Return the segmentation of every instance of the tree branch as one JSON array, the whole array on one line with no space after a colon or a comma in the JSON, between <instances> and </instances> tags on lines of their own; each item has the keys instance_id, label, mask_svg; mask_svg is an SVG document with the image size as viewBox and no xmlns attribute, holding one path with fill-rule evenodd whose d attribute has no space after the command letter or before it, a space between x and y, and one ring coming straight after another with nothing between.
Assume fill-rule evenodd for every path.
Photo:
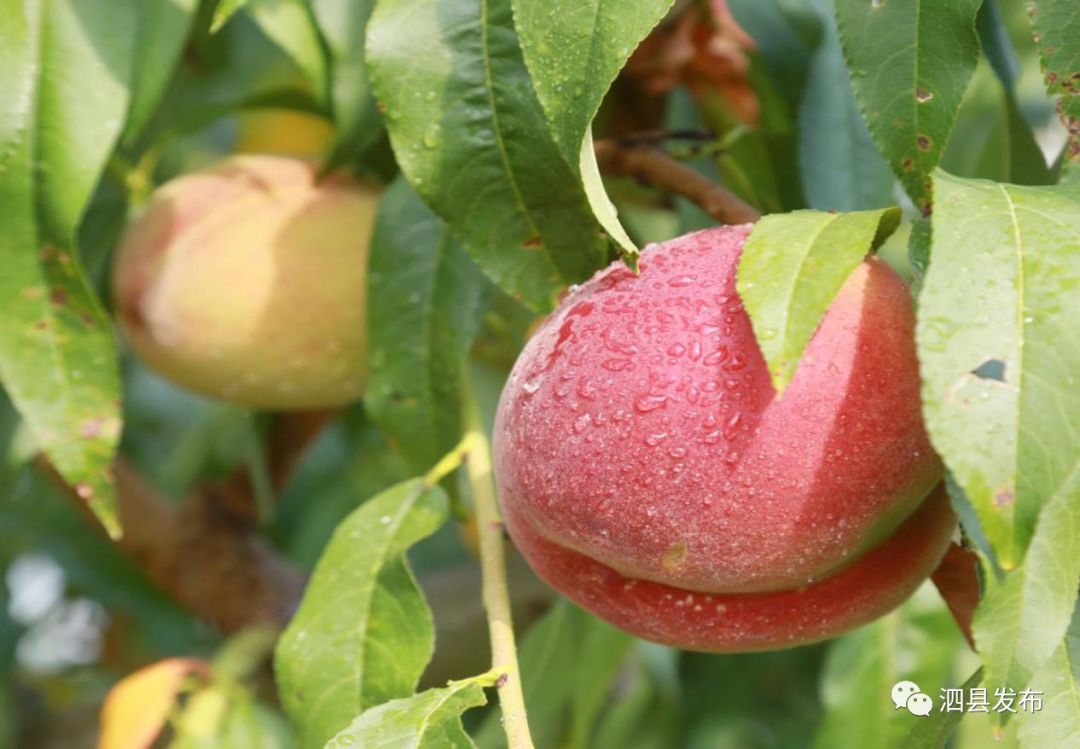
<instances>
[{"instance_id":1,"label":"tree branch","mask_svg":"<svg viewBox=\"0 0 1080 749\"><path fill-rule=\"evenodd\" d=\"M178 508L160 496L129 463L121 458L114 463L115 489L123 536L116 542L119 548L136 562L152 582L193 613L230 633L256 624L286 625L299 601L306 577L273 551L258 534L254 525L230 512L220 498L221 485L198 486ZM38 464L59 483L84 512L86 505L43 458Z\"/></svg>"},{"instance_id":2,"label":"tree branch","mask_svg":"<svg viewBox=\"0 0 1080 749\"><path fill-rule=\"evenodd\" d=\"M758 211L722 186L717 184L691 168L653 147L629 147L611 140L596 141L595 151L599 167L602 173L618 176L629 176L686 198L704 210L719 222L725 224L751 223L761 217Z\"/></svg>"},{"instance_id":3,"label":"tree branch","mask_svg":"<svg viewBox=\"0 0 1080 749\"><path fill-rule=\"evenodd\" d=\"M159 494L123 457L113 465L119 516L124 533L117 543L121 550L136 561L153 583L190 611L229 632L257 624L285 625L293 614L303 592L306 576L277 554L258 533L258 515L251 475L244 467L223 481L200 483L178 507ZM267 467L273 490L282 490L309 444L337 412L322 411L275 414L266 442ZM83 511L86 505L42 457L38 463L59 483Z\"/></svg>"}]
</instances>

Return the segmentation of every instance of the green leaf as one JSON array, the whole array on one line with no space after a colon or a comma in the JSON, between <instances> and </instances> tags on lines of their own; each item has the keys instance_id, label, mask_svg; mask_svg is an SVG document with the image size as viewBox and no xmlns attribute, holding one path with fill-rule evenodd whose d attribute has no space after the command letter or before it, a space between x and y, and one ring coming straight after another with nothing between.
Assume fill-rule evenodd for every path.
<instances>
[{"instance_id":1,"label":"green leaf","mask_svg":"<svg viewBox=\"0 0 1080 749\"><path fill-rule=\"evenodd\" d=\"M201 33L193 35L184 64L180 65L154 121L155 129L148 137L165 138L201 129L222 116L247 107L280 107L322 114L321 106L304 74L285 50L258 27L251 15L240 13L218 33L211 36Z\"/></svg>"},{"instance_id":2,"label":"green leaf","mask_svg":"<svg viewBox=\"0 0 1080 749\"><path fill-rule=\"evenodd\" d=\"M509 0L471 0L446 4L428 0L382 0L369 27L368 54L372 78L380 103L385 106L391 140L399 165L413 187L448 224L478 265L501 287L536 310L549 311L563 286L583 280L605 262L608 245L599 232L577 175L567 164L549 133L544 113L533 91L513 29Z\"/></svg>"},{"instance_id":3,"label":"green leaf","mask_svg":"<svg viewBox=\"0 0 1080 749\"><path fill-rule=\"evenodd\" d=\"M513 0L514 17L526 63L531 74L537 94L551 122L555 139L568 160L575 160L602 100L621 68L639 43L663 17L673 0L642 0L632 3L609 0L549 0L543 3Z\"/></svg>"},{"instance_id":4,"label":"green leaf","mask_svg":"<svg viewBox=\"0 0 1080 749\"><path fill-rule=\"evenodd\" d=\"M1004 110L1003 142L999 148L992 143L983 144L984 148L1004 153L1006 169L1000 180L1016 184L1039 185L1053 184L1054 180L1044 155L1035 138L1031 127L1021 112L1016 93L1016 85L1020 67L998 7L996 0L983 0L977 19L977 29L983 50L1003 89Z\"/></svg>"},{"instance_id":5,"label":"green leaf","mask_svg":"<svg viewBox=\"0 0 1080 749\"><path fill-rule=\"evenodd\" d=\"M330 96L334 121L337 128L337 140L329 159L329 166L337 166L365 156L382 138L384 125L375 101L365 62L366 31L376 0L308 0L328 51L330 67Z\"/></svg>"},{"instance_id":6,"label":"green leaf","mask_svg":"<svg viewBox=\"0 0 1080 749\"><path fill-rule=\"evenodd\" d=\"M407 698L394 700L365 711L325 745L325 749L456 749L471 749L476 746L465 732L459 717L469 709L487 704L483 688L494 685L494 677L486 675L451 683L445 688L428 690Z\"/></svg>"},{"instance_id":7,"label":"green leaf","mask_svg":"<svg viewBox=\"0 0 1080 749\"><path fill-rule=\"evenodd\" d=\"M246 749L256 747L260 749L293 749L295 744L288 724L279 713L262 704L245 692L234 698L225 717L220 736L206 749Z\"/></svg>"},{"instance_id":8,"label":"green leaf","mask_svg":"<svg viewBox=\"0 0 1080 749\"><path fill-rule=\"evenodd\" d=\"M549 120L555 140L566 161L579 171L592 207L601 224L626 252L633 254L638 250L623 229L601 182L592 146L591 124L608 89L636 46L663 17L674 0L638 0L632 3L609 0L549 0L545 2L513 0L514 23L520 36L522 51L538 97Z\"/></svg>"},{"instance_id":9,"label":"green leaf","mask_svg":"<svg viewBox=\"0 0 1080 749\"><path fill-rule=\"evenodd\" d=\"M1077 469L1069 481L1045 503L1023 565L1005 576L1002 582L989 577L987 590L975 613L973 633L985 666L988 684L1021 688L1027 684L1029 677L1049 659L1067 631L1077 599L1077 584L1080 578L1080 473Z\"/></svg>"},{"instance_id":10,"label":"green leaf","mask_svg":"<svg viewBox=\"0 0 1080 749\"><path fill-rule=\"evenodd\" d=\"M582 617L588 617L584 634L579 640L580 653L576 661L577 674L573 682L573 693L569 741L566 746L576 749L585 749L592 746L593 730L599 715L612 690L612 685L634 641L629 635L602 621L581 612Z\"/></svg>"},{"instance_id":11,"label":"green leaf","mask_svg":"<svg viewBox=\"0 0 1080 749\"><path fill-rule=\"evenodd\" d=\"M39 446L112 534L119 531L108 468L120 434L119 385L114 344L106 316L86 281L74 242L79 221L121 129L128 106L136 11L133 0L82 0L66 3L6 0L0 8L0 205L4 205L4 225L0 240L0 378Z\"/></svg>"},{"instance_id":12,"label":"green leaf","mask_svg":"<svg viewBox=\"0 0 1080 749\"><path fill-rule=\"evenodd\" d=\"M830 0L820 0L823 10L824 36L810 63L807 81L798 115L799 161L803 190L809 206L814 209L848 211L883 207L892 203L893 177L888 165L881 156L858 110L848 77Z\"/></svg>"},{"instance_id":13,"label":"green leaf","mask_svg":"<svg viewBox=\"0 0 1080 749\"><path fill-rule=\"evenodd\" d=\"M914 278L912 286L913 294L918 298L929 262L930 250L930 244L932 236L930 218L923 217L912 220L912 229L908 243L908 259Z\"/></svg>"},{"instance_id":14,"label":"green leaf","mask_svg":"<svg viewBox=\"0 0 1080 749\"><path fill-rule=\"evenodd\" d=\"M1080 179L1080 19L1075 0L1031 0L1026 4L1040 58L1047 91L1051 96L1058 96L1059 115L1069 134L1066 149L1066 164L1062 178L1071 182Z\"/></svg>"},{"instance_id":15,"label":"green leaf","mask_svg":"<svg viewBox=\"0 0 1080 749\"><path fill-rule=\"evenodd\" d=\"M839 28L857 100L870 131L890 165L917 206L925 209L931 198L930 174L939 162L963 96L978 59L979 47L974 21L981 0L909 0L903 1L835 0Z\"/></svg>"},{"instance_id":16,"label":"green leaf","mask_svg":"<svg viewBox=\"0 0 1080 749\"><path fill-rule=\"evenodd\" d=\"M941 161L941 168L951 173L1017 184L1051 184L1055 182L1029 124L1020 110L1014 91L1004 85L994 73L994 66L980 60L954 125L951 137Z\"/></svg>"},{"instance_id":17,"label":"green leaf","mask_svg":"<svg viewBox=\"0 0 1080 749\"><path fill-rule=\"evenodd\" d=\"M1047 746L1059 749L1080 749L1080 605L1074 611L1070 629L1051 657L1032 679L1032 688L1043 691L1043 710L1022 723L1019 730L1021 745L1027 749L1042 749Z\"/></svg>"},{"instance_id":18,"label":"green leaf","mask_svg":"<svg viewBox=\"0 0 1080 749\"><path fill-rule=\"evenodd\" d=\"M927 584L898 609L875 622L838 639L830 646L823 673L821 693L826 715L813 744L818 749L891 749L899 746L916 722L928 720L895 707L890 697L892 685L903 680L913 681L937 703L940 688L950 685L953 658L960 641L959 632L939 596Z\"/></svg>"},{"instance_id":19,"label":"green leaf","mask_svg":"<svg viewBox=\"0 0 1080 749\"><path fill-rule=\"evenodd\" d=\"M769 74L783 96L792 98L792 103L798 101L806 85L811 59L819 45L823 43L823 26L819 11L831 7L828 0L802 0L798 3L787 0L727 0L727 4L735 20L752 38Z\"/></svg>"},{"instance_id":20,"label":"green leaf","mask_svg":"<svg viewBox=\"0 0 1080 749\"><path fill-rule=\"evenodd\" d=\"M282 637L274 658L283 706L298 728L301 749L320 747L355 716L375 704L410 694L432 654L434 635L430 611L404 556L408 548L441 527L448 514L445 492L418 478L396 485L363 504L339 525L316 567L298 611Z\"/></svg>"},{"instance_id":21,"label":"green leaf","mask_svg":"<svg viewBox=\"0 0 1080 749\"><path fill-rule=\"evenodd\" d=\"M128 144L138 137L161 100L178 62L195 16L198 0L142 0L138 5L135 59L130 104L122 140Z\"/></svg>"},{"instance_id":22,"label":"green leaf","mask_svg":"<svg viewBox=\"0 0 1080 749\"><path fill-rule=\"evenodd\" d=\"M1076 482L1080 467L1080 343L1076 321L1080 311L1080 187L1020 187L954 177L939 171L936 178L937 199L932 222L931 259L919 299L917 341L923 379L924 413L930 438L975 508L1003 569L1015 568L1023 558L1041 507Z\"/></svg>"},{"instance_id":23,"label":"green leaf","mask_svg":"<svg viewBox=\"0 0 1080 749\"><path fill-rule=\"evenodd\" d=\"M963 717L964 713L960 711L945 711L938 709L930 714L926 719L917 721L900 746L904 749L945 749L949 741ZM969 689L977 687L982 680L982 670L978 669L961 687L963 694L967 695Z\"/></svg>"},{"instance_id":24,"label":"green leaf","mask_svg":"<svg viewBox=\"0 0 1080 749\"><path fill-rule=\"evenodd\" d=\"M320 101L325 103L328 98L328 70L320 36L311 7L306 0L251 0L246 7L246 11L263 33L285 51L310 81Z\"/></svg>"},{"instance_id":25,"label":"green leaf","mask_svg":"<svg viewBox=\"0 0 1080 749\"><path fill-rule=\"evenodd\" d=\"M448 227L431 211L402 178L397 179L382 198L373 236L368 279L369 380L364 403L383 433L391 437L416 471L424 470L453 448L462 436L463 391L462 372L467 351L478 330L489 289L488 282L450 234Z\"/></svg>"},{"instance_id":26,"label":"green leaf","mask_svg":"<svg viewBox=\"0 0 1080 749\"><path fill-rule=\"evenodd\" d=\"M213 18L210 27L210 33L217 33L236 14L245 8L252 0L220 0L214 12Z\"/></svg>"},{"instance_id":27,"label":"green leaf","mask_svg":"<svg viewBox=\"0 0 1080 749\"><path fill-rule=\"evenodd\" d=\"M737 279L737 289L747 309L777 392L782 393L794 374L800 357L830 303L852 272L866 256L898 227L901 214L899 207L850 213L804 211L766 216L756 223L744 246Z\"/></svg>"}]
</instances>

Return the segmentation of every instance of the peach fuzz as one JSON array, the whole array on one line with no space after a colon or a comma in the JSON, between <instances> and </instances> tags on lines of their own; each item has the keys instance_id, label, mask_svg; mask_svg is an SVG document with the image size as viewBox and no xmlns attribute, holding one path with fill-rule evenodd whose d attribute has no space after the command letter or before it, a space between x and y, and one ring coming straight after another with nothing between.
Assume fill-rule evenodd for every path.
<instances>
[{"instance_id":1,"label":"peach fuzz","mask_svg":"<svg viewBox=\"0 0 1080 749\"><path fill-rule=\"evenodd\" d=\"M748 226L700 231L649 249L642 256L640 277L614 263L569 295L522 351L500 401L494 436L496 474L510 534L537 571L554 587L599 615L643 637L695 649L727 651L781 647L831 636L881 615L902 601L930 572L946 548L956 521L941 496L922 504L942 475L922 424L910 291L884 262L870 257L854 271L826 313L784 395L777 398L733 281ZM695 602L687 613L676 602ZM700 602L711 596L712 613Z\"/></svg>"},{"instance_id":2,"label":"peach fuzz","mask_svg":"<svg viewBox=\"0 0 1080 749\"><path fill-rule=\"evenodd\" d=\"M266 156L238 156L162 185L125 233L115 260L113 282L118 319L134 349L150 366L178 384L199 393L253 408L288 410L339 406L362 396L367 371L365 312L368 249L379 193L339 175L319 182L314 165L300 159Z\"/></svg>"}]
</instances>

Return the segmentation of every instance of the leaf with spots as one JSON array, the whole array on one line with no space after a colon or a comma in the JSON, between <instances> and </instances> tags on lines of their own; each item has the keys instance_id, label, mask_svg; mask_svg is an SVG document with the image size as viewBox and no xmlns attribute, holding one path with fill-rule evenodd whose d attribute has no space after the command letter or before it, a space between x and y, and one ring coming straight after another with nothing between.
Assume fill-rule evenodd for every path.
<instances>
[{"instance_id":1,"label":"leaf with spots","mask_svg":"<svg viewBox=\"0 0 1080 749\"><path fill-rule=\"evenodd\" d=\"M601 181L592 145L591 126L606 93L632 52L671 7L673 0L638 0L629 4L618 0L513 0L514 22L521 39L522 52L538 96L551 124L551 131L566 162L572 165L583 181L593 210L601 224L626 252L636 255L637 249L622 227Z\"/></svg>"},{"instance_id":2,"label":"leaf with spots","mask_svg":"<svg viewBox=\"0 0 1080 749\"><path fill-rule=\"evenodd\" d=\"M0 243L0 378L41 450L113 534L119 531L108 469L120 434L119 383L114 343L106 317L87 282L75 245L77 226L123 125L128 106L137 12L135 0L75 0L63 3L34 0L4 3L0 16L0 204L5 208Z\"/></svg>"},{"instance_id":3,"label":"leaf with spots","mask_svg":"<svg viewBox=\"0 0 1080 749\"><path fill-rule=\"evenodd\" d=\"M782 393L794 374L800 358L830 303L852 272L864 258L898 227L901 214L899 207L848 213L802 211L766 216L757 222L745 244L739 265L737 287L751 320L777 392Z\"/></svg>"},{"instance_id":4,"label":"leaf with spots","mask_svg":"<svg viewBox=\"0 0 1080 749\"><path fill-rule=\"evenodd\" d=\"M538 311L551 310L558 293L567 285L584 280L606 261L608 246L592 214L582 184L555 144L525 66L513 26L509 0L471 0L449 3L432 0L385 0L379 3L368 27L368 61L376 95L385 112L394 153L409 183L444 221L484 272L508 292Z\"/></svg>"},{"instance_id":5,"label":"leaf with spots","mask_svg":"<svg viewBox=\"0 0 1080 749\"><path fill-rule=\"evenodd\" d=\"M1059 115L1068 133L1063 179L1071 182L1080 181L1080 5L1074 0L1029 0L1026 4L1041 62L1047 92L1052 96L1056 96Z\"/></svg>"},{"instance_id":6,"label":"leaf with spots","mask_svg":"<svg viewBox=\"0 0 1080 749\"><path fill-rule=\"evenodd\" d=\"M956 178L939 171L935 178L937 197L933 216L930 260L919 299L917 341L923 380L924 413L930 438L973 506L1000 564L1006 571L1021 564L1041 510L1063 492L1074 491L1080 468L1080 311L1080 186L1025 187Z\"/></svg>"},{"instance_id":7,"label":"leaf with spots","mask_svg":"<svg viewBox=\"0 0 1080 749\"><path fill-rule=\"evenodd\" d=\"M317 564L299 609L276 647L275 667L284 709L297 726L300 749L319 749L361 712L384 701L411 695L434 649L434 631L430 611L404 556L412 545L435 532L447 519L448 503L444 491L418 478L393 486L365 503L338 526Z\"/></svg>"},{"instance_id":8,"label":"leaf with spots","mask_svg":"<svg viewBox=\"0 0 1080 749\"><path fill-rule=\"evenodd\" d=\"M465 749L475 749L475 745L462 726L461 715L467 710L487 704L483 688L494 686L495 677L489 673L478 677L452 682L445 688L428 690L407 698L394 700L370 709L361 714L348 726L326 744L326 749Z\"/></svg>"},{"instance_id":9,"label":"leaf with spots","mask_svg":"<svg viewBox=\"0 0 1080 749\"><path fill-rule=\"evenodd\" d=\"M462 436L463 391L462 372L468 348L476 335L491 286L449 232L448 227L432 212L402 178L397 179L382 198L373 236L368 278L369 380L365 396L366 408L383 433L395 440L396 445L415 470L424 470L453 448Z\"/></svg>"},{"instance_id":10,"label":"leaf with spots","mask_svg":"<svg viewBox=\"0 0 1080 749\"><path fill-rule=\"evenodd\" d=\"M980 47L974 25L981 0L836 0L836 12L841 38L856 97L872 137L917 206L925 209L931 198L930 173L938 165L962 99L977 62Z\"/></svg>"}]
</instances>

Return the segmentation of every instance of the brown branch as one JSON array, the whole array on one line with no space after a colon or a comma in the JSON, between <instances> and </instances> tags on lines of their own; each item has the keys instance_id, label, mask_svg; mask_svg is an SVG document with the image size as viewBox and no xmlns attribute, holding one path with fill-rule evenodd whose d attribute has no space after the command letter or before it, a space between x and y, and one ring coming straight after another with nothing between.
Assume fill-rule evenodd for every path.
<instances>
[{"instance_id":1,"label":"brown branch","mask_svg":"<svg viewBox=\"0 0 1080 749\"><path fill-rule=\"evenodd\" d=\"M200 483L178 507L161 495L122 457L113 465L119 516L124 534L116 543L123 552L136 561L153 583L190 611L230 632L257 624L286 625L299 602L306 576L273 551L260 535L252 479L244 467L223 481ZM324 411L276 414L267 437L266 449L269 478L275 491L282 490L305 450L336 412ZM63 487L80 508L87 512L86 505L43 458L38 463Z\"/></svg>"},{"instance_id":2,"label":"brown branch","mask_svg":"<svg viewBox=\"0 0 1080 749\"><path fill-rule=\"evenodd\" d=\"M265 454L270 487L276 495L283 490L307 448L329 422L339 413L335 410L318 410L275 413L266 437ZM259 523L259 508L255 496L255 487L248 466L242 466L226 479L215 485L218 501L229 513L254 525Z\"/></svg>"},{"instance_id":3,"label":"brown branch","mask_svg":"<svg viewBox=\"0 0 1080 749\"><path fill-rule=\"evenodd\" d=\"M302 594L305 576L273 551L258 534L254 525L230 512L220 498L221 486L208 485L196 488L178 508L161 496L121 457L113 465L118 512L124 533L116 545L137 563L153 583L194 614L230 632L257 624L283 626L288 622ZM43 458L38 464L66 490L73 501L88 514L85 504Z\"/></svg>"},{"instance_id":4,"label":"brown branch","mask_svg":"<svg viewBox=\"0 0 1080 749\"><path fill-rule=\"evenodd\" d=\"M338 410L309 411L284 412L275 415L267 441L267 459L271 483L276 491L282 491L307 448L321 432L338 414Z\"/></svg>"},{"instance_id":5,"label":"brown branch","mask_svg":"<svg viewBox=\"0 0 1080 749\"><path fill-rule=\"evenodd\" d=\"M630 176L686 198L707 212L720 223L729 224L751 223L760 218L759 212L727 189L659 150L651 147L627 147L610 140L602 140L595 143L595 151L598 164L602 173L618 176Z\"/></svg>"}]
</instances>

